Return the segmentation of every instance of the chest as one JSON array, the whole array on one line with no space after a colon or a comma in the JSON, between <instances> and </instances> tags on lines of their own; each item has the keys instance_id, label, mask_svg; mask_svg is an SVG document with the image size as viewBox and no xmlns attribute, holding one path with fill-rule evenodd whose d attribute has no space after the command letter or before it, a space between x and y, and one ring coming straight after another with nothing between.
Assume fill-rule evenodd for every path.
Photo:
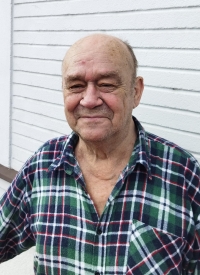
<instances>
[{"instance_id":1,"label":"chest","mask_svg":"<svg viewBox=\"0 0 200 275\"><path fill-rule=\"evenodd\" d=\"M103 274L110 274L110 270L113 270L113 274L147 274L151 268L155 267L164 274L168 270L177 270L173 274L179 275L182 262L182 252L184 245L184 230L187 226L185 223L188 210L181 205L183 194L180 189L174 190L168 186L164 188L161 181L149 181L146 173L133 173L124 179L119 179L116 184L104 193L99 189L95 189L95 193L104 194L106 200L101 218L97 215L94 204L84 187L84 183L82 177L64 176L62 182L56 181L56 177L51 179L49 189L42 188L40 196L33 198L32 205L37 208L37 211L33 209L32 224L32 230L35 236L36 242L36 249L38 256L44 263L50 275L54 259L59 262L57 267L65 265L64 270L76 275L77 262L80 269L78 274L93 274L97 271ZM182 215L178 214L181 206L183 210ZM163 259L166 259L166 264L163 265Z\"/></svg>"},{"instance_id":2,"label":"chest","mask_svg":"<svg viewBox=\"0 0 200 275\"><path fill-rule=\"evenodd\" d=\"M106 180L102 180L90 174L85 173L84 176L85 184L87 192L93 202L95 208L99 217L102 215L104 209L109 197L111 194L113 189L117 182L118 176L117 172L112 178Z\"/></svg>"}]
</instances>

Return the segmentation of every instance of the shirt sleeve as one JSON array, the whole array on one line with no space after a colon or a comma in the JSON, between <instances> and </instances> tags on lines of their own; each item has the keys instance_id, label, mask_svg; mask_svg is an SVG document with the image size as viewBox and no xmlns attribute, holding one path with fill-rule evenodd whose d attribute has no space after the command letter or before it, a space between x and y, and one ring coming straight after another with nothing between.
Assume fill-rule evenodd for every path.
<instances>
[{"instance_id":1,"label":"shirt sleeve","mask_svg":"<svg viewBox=\"0 0 200 275\"><path fill-rule=\"evenodd\" d=\"M28 176L26 176L26 166L24 166L22 170L18 173L7 191L0 200L0 263L8 260L14 257L24 251L28 249L35 244L33 235L31 231L30 222L30 208L31 186L31 182Z\"/></svg>"},{"instance_id":2,"label":"shirt sleeve","mask_svg":"<svg viewBox=\"0 0 200 275\"><path fill-rule=\"evenodd\" d=\"M200 273L200 168L198 163L190 160L185 170L186 172L186 178L188 189L188 194L191 204L191 217L193 217L193 224L191 224L191 229L188 235L188 246L190 251L188 254L190 256L187 260L187 255L186 256L186 263L187 261L186 267L183 271L183 275L199 275Z\"/></svg>"}]
</instances>

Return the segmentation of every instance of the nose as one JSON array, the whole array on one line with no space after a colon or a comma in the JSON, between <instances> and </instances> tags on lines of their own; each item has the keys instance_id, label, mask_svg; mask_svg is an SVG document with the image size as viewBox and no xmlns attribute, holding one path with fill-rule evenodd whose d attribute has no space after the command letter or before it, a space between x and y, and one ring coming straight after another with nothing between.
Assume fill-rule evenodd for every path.
<instances>
[{"instance_id":1,"label":"nose","mask_svg":"<svg viewBox=\"0 0 200 275\"><path fill-rule=\"evenodd\" d=\"M103 102L101 98L100 97L99 98L100 94L97 88L94 83L88 83L88 84L85 91L83 93L83 97L80 102L80 105L84 106L82 107L90 108L90 109L94 108L103 104Z\"/></svg>"}]
</instances>

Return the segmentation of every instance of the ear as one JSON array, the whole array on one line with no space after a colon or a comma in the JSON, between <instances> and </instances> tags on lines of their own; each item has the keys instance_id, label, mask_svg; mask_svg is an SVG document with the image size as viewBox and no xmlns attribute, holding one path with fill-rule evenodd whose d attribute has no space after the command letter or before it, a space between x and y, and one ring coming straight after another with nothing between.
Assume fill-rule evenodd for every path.
<instances>
[{"instance_id":1,"label":"ear","mask_svg":"<svg viewBox=\"0 0 200 275\"><path fill-rule=\"evenodd\" d=\"M133 108L135 108L139 105L142 95L144 89L144 85L143 78L139 76L137 77L136 78L134 86L134 103Z\"/></svg>"}]
</instances>

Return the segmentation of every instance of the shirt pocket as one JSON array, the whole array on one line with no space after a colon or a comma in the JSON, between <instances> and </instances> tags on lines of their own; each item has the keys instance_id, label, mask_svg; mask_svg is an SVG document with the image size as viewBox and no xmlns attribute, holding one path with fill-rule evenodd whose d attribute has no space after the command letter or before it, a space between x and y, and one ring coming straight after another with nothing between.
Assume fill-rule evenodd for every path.
<instances>
[{"instance_id":1,"label":"shirt pocket","mask_svg":"<svg viewBox=\"0 0 200 275\"><path fill-rule=\"evenodd\" d=\"M182 251L184 247L184 240L183 238L150 226L136 220L132 221L132 230L130 239L130 243L128 255L127 270L127 275L137 274L138 275L150 275L154 274L159 275L167 274L174 275L180 275L182 267Z\"/></svg>"}]
</instances>

